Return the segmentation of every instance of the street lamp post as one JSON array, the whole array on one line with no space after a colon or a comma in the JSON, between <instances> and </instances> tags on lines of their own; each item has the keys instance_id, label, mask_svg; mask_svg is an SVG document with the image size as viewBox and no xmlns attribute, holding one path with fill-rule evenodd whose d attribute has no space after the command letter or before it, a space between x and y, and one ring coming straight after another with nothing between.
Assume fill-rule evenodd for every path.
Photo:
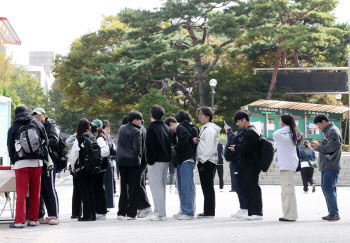
<instances>
[{"instance_id":1,"label":"street lamp post","mask_svg":"<svg viewBox=\"0 0 350 243\"><path fill-rule=\"evenodd\" d=\"M214 114L214 102L215 88L217 84L217 80L215 79L211 79L209 82L211 89L211 107Z\"/></svg>"}]
</instances>

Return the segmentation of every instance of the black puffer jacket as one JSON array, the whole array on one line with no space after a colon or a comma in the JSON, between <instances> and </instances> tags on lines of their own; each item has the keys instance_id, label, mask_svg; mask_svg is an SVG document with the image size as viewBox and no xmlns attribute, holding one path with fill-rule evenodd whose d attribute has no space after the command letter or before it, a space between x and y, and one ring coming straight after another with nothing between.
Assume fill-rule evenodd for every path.
<instances>
[{"instance_id":1,"label":"black puffer jacket","mask_svg":"<svg viewBox=\"0 0 350 243\"><path fill-rule=\"evenodd\" d=\"M28 123L32 123L36 125L38 127L40 135L40 138L45 142L42 144L48 146L48 138L44 127L43 124L34 119L29 113L25 107L17 107L15 113L15 117L14 121L12 125L9 129L8 132L7 141L7 145L11 164L13 164L20 159L15 149L15 141L18 137L18 132L20 128L24 125ZM38 158L39 159L44 159L44 154Z\"/></svg>"},{"instance_id":2,"label":"black puffer jacket","mask_svg":"<svg viewBox=\"0 0 350 243\"><path fill-rule=\"evenodd\" d=\"M169 127L163 121L159 120L160 121L155 121L150 124L147 130L146 141L146 149L147 163L152 166L155 162L171 162L171 151L172 133Z\"/></svg>"},{"instance_id":3,"label":"black puffer jacket","mask_svg":"<svg viewBox=\"0 0 350 243\"><path fill-rule=\"evenodd\" d=\"M49 152L50 156L54 163L56 163L58 156L59 140L60 132L57 126L54 121L46 117L44 125L48 137L49 143Z\"/></svg>"},{"instance_id":4,"label":"black puffer jacket","mask_svg":"<svg viewBox=\"0 0 350 243\"><path fill-rule=\"evenodd\" d=\"M118 165L121 166L137 166L141 165L142 151L142 138L140 128L142 127L129 122L129 123L120 127L119 131L117 147L117 151Z\"/></svg>"},{"instance_id":5,"label":"black puffer jacket","mask_svg":"<svg viewBox=\"0 0 350 243\"><path fill-rule=\"evenodd\" d=\"M196 154L196 150L195 145L193 141L193 137L191 129L191 127L188 121L184 121L177 127L176 132L178 139L177 143L178 144L174 145L174 148L177 153L177 164L179 165L185 161L187 161L191 159L195 161Z\"/></svg>"}]
</instances>

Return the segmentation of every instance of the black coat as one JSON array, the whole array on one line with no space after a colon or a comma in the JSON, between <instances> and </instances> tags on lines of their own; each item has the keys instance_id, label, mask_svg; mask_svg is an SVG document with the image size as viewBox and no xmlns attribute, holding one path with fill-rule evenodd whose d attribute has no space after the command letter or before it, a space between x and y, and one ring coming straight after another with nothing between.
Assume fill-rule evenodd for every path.
<instances>
[{"instance_id":1,"label":"black coat","mask_svg":"<svg viewBox=\"0 0 350 243\"><path fill-rule=\"evenodd\" d=\"M152 166L155 162L171 162L171 151L172 133L169 127L162 121L153 121L149 126L147 130L146 139L146 151L147 163Z\"/></svg>"},{"instance_id":2,"label":"black coat","mask_svg":"<svg viewBox=\"0 0 350 243\"><path fill-rule=\"evenodd\" d=\"M27 112L21 112L16 115L14 121L12 125L8 130L7 143L8 150L11 163L12 164L13 164L20 159L15 149L15 141L18 137L18 130L24 125L31 122L35 124L38 128L40 134L40 138L44 141L43 145L48 146L49 142L48 143L48 138L44 127L43 124L36 120ZM44 159L44 154L38 158L39 159Z\"/></svg>"},{"instance_id":3,"label":"black coat","mask_svg":"<svg viewBox=\"0 0 350 243\"><path fill-rule=\"evenodd\" d=\"M48 138L49 142L49 146L48 148L50 156L55 164L58 158L59 142L60 131L54 121L46 117L44 125Z\"/></svg>"},{"instance_id":4,"label":"black coat","mask_svg":"<svg viewBox=\"0 0 350 243\"><path fill-rule=\"evenodd\" d=\"M121 166L137 166L141 165L142 151L142 138L140 129L141 127L129 122L129 123L120 127L119 131L117 147L117 151L118 165Z\"/></svg>"},{"instance_id":5,"label":"black coat","mask_svg":"<svg viewBox=\"0 0 350 243\"><path fill-rule=\"evenodd\" d=\"M242 142L238 144L235 147L235 151L239 152L240 160L240 169L260 169L259 159L260 159L261 144L260 137L255 127L253 126L249 126L244 132Z\"/></svg>"},{"instance_id":6,"label":"black coat","mask_svg":"<svg viewBox=\"0 0 350 243\"><path fill-rule=\"evenodd\" d=\"M190 124L186 121L185 121L178 125L178 126L176 130L177 138L178 138L177 143L174 147L174 148L177 153L177 163L179 166L182 162L187 161L192 158L195 162L196 152L196 150L195 145L193 141L193 137Z\"/></svg>"}]
</instances>

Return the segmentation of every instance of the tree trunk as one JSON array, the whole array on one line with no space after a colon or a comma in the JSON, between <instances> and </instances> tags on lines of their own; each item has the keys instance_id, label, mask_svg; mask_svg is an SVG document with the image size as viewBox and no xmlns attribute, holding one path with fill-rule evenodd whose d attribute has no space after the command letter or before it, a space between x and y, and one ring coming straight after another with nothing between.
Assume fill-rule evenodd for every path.
<instances>
[{"instance_id":1,"label":"tree trunk","mask_svg":"<svg viewBox=\"0 0 350 243\"><path fill-rule=\"evenodd\" d=\"M282 60L283 58L282 62L283 68L287 68L287 49L284 49L283 53L283 57ZM284 71L284 73L287 73L287 71Z\"/></svg>"},{"instance_id":2,"label":"tree trunk","mask_svg":"<svg viewBox=\"0 0 350 243\"><path fill-rule=\"evenodd\" d=\"M200 100L200 106L205 106L206 104L205 97L204 80L203 69L200 56L198 55L195 56L196 67L198 74L198 84Z\"/></svg>"},{"instance_id":3,"label":"tree trunk","mask_svg":"<svg viewBox=\"0 0 350 243\"><path fill-rule=\"evenodd\" d=\"M296 48L294 48L294 58L295 66L298 68L300 68L300 63L298 57L298 49Z\"/></svg>"},{"instance_id":4,"label":"tree trunk","mask_svg":"<svg viewBox=\"0 0 350 243\"><path fill-rule=\"evenodd\" d=\"M281 57L283 49L283 46L280 46L277 51L276 56L276 58L274 70L271 81L269 91L268 89L267 99L270 100L271 100L273 92L274 87L275 87L277 76L278 71L281 61ZM284 42L284 40L280 40L280 44Z\"/></svg>"}]
</instances>

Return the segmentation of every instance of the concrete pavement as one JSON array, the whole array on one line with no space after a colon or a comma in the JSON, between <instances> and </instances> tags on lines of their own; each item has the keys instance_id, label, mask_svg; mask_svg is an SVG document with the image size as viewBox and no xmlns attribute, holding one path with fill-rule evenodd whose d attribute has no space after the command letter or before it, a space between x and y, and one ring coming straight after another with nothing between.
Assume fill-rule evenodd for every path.
<instances>
[{"instance_id":1,"label":"concrete pavement","mask_svg":"<svg viewBox=\"0 0 350 243\"><path fill-rule=\"evenodd\" d=\"M72 178L66 173L57 182L57 189L60 201L60 218L61 222L58 226L42 225L35 227L26 227L22 229L10 229L7 223L0 223L0 242L104 242L229 242L233 241L242 242L341 242L350 242L350 236L348 232L350 222L350 187L338 187L339 205L341 220L336 222L321 221L321 217L327 215L326 204L321 189L317 187L316 193L303 194L302 186L296 187L299 216L299 220L293 223L277 221L282 214L279 186L262 186L264 210L264 221L253 221L253 222L231 218L230 215L238 210L238 201L236 193L229 192L229 186L225 186L224 192L220 192L216 185L216 217L212 219L197 219L186 221L175 220L172 215L178 212L179 204L178 195L173 193L167 193L167 207L168 221L152 222L147 219L140 219L132 221L117 221L117 208L111 209L107 216L107 221L83 222L70 219L71 213ZM203 198L200 186L197 186L197 214L203 211ZM0 210L6 200L0 197ZM9 206L3 216L10 217ZM148 187L148 194L152 203L151 194ZM116 198L116 206L119 198Z\"/></svg>"}]
</instances>

